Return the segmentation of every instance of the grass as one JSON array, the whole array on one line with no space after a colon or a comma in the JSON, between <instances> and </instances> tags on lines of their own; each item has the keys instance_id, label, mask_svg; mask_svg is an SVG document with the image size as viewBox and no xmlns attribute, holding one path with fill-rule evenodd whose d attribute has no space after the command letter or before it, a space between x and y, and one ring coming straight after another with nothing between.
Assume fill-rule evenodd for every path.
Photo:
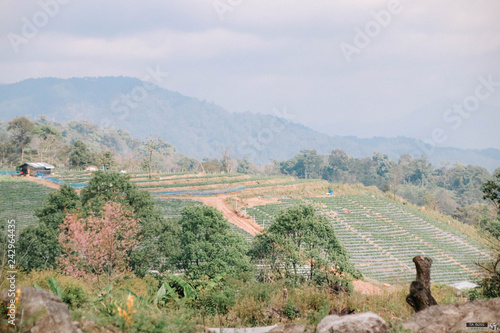
<instances>
[{"instance_id":1,"label":"grass","mask_svg":"<svg viewBox=\"0 0 500 333\"><path fill-rule=\"evenodd\" d=\"M261 283L253 281L244 281L229 277L212 293L200 294L201 308L195 309L193 301L187 301L179 293L180 301L167 296L161 303L155 303L154 299L162 283L150 276L139 278L132 275L125 276L114 281L109 292L104 292L91 280L66 276L57 271L47 271L19 272L17 279L18 286L37 286L50 291L48 280L53 277L60 286L64 302L68 304L74 320L79 321L81 326L92 320L99 329L88 332L117 331L120 326L120 318L116 310L117 306L124 307L129 295L133 294L133 309L137 311L133 317L128 332L194 332L195 326L203 324L209 327L236 327L236 328L282 324L291 322L311 326L318 324L332 309L341 310L347 307L358 313L370 311L382 317L393 332L399 332L402 323L406 321L413 315L413 311L405 300L409 290L408 283L388 288L381 286L381 294L365 295L355 291L337 294L331 292L328 288L307 283L294 287L288 280L282 280L271 283ZM466 302L467 298L457 296L455 289L447 286L433 284L431 288L432 294L440 305ZM211 310L215 301L224 304L223 314ZM284 298L285 287L288 297Z\"/></svg>"},{"instance_id":2,"label":"grass","mask_svg":"<svg viewBox=\"0 0 500 333\"><path fill-rule=\"evenodd\" d=\"M181 216L181 212L183 208L195 205L202 205L202 203L193 200L185 199L177 199L171 198L173 199L159 199L155 200L155 206L161 209L165 218L178 218Z\"/></svg>"},{"instance_id":3,"label":"grass","mask_svg":"<svg viewBox=\"0 0 500 333\"><path fill-rule=\"evenodd\" d=\"M35 210L42 207L50 193L55 190L23 179L4 176L0 176L0 220L3 224L8 219L15 219L18 232L24 227L35 223L39 220L35 215Z\"/></svg>"}]
</instances>

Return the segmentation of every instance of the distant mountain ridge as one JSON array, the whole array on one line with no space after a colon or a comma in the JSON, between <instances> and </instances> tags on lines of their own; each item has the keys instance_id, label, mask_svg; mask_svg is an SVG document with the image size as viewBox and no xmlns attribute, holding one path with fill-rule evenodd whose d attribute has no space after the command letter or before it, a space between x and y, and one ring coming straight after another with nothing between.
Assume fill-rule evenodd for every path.
<instances>
[{"instance_id":1,"label":"distant mountain ridge","mask_svg":"<svg viewBox=\"0 0 500 333\"><path fill-rule=\"evenodd\" d=\"M442 161L479 165L491 171L500 166L500 149L466 150L455 148L437 148L432 151L421 142L407 137L362 139L350 136L329 136L283 118L286 112L278 110L276 115L253 114L249 112L241 113L232 113L212 103L185 96L130 77L100 77L96 78L76 78L66 79L50 78L30 79L12 84L0 85L0 120L7 121L15 117L27 115L32 118L45 114L52 121L63 122L74 120L87 120L103 127L124 128L134 137L143 138L149 135L159 135L165 140L177 147L177 151L191 157L220 157L223 150L228 148L234 157L246 155L257 163L267 163L273 160L288 159L303 149L315 149L322 154L328 154L334 149L342 149L355 158L370 157L375 151L384 153L397 160L400 154L409 153L417 157L425 152L437 167Z\"/></svg>"}]
</instances>

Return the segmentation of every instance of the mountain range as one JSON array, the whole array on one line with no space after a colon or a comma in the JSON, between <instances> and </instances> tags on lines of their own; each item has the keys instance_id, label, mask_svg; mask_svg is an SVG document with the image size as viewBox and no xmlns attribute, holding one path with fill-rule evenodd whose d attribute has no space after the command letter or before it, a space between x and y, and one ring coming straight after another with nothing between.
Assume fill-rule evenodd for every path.
<instances>
[{"instance_id":1,"label":"mountain range","mask_svg":"<svg viewBox=\"0 0 500 333\"><path fill-rule=\"evenodd\" d=\"M444 162L480 165L491 171L500 166L500 150L495 148L483 149L462 149L450 147L433 147L416 139L403 136L392 138L379 137L365 138L324 134L288 119L286 110L275 110L275 115L230 112L213 103L186 96L134 78L126 77L99 77L95 78L74 78L68 79L48 78L28 79L17 83L0 85L0 120L7 121L18 116L27 116L33 119L44 114L50 120L60 122L75 120L84 120L95 123L104 128L125 129L134 137L141 138L157 135L175 146L180 153L200 159L206 157L220 157L227 148L234 157L247 156L257 163L267 163L273 160L287 159L305 149L315 149L321 154L328 154L335 149L342 149L352 157L371 157L375 151L387 154L392 159L397 160L399 155L407 153L417 157L425 153L433 164L438 167Z\"/></svg>"}]
</instances>

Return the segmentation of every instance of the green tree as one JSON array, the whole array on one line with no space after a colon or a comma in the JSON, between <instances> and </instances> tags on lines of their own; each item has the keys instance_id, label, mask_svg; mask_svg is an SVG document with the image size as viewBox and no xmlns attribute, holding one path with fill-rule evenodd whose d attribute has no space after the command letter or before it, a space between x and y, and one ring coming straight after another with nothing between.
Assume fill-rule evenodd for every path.
<instances>
[{"instance_id":1,"label":"green tree","mask_svg":"<svg viewBox=\"0 0 500 333\"><path fill-rule=\"evenodd\" d=\"M155 205L154 201L149 192L141 190L134 184L129 181L131 176L112 171L108 172L96 171L89 182L88 186L81 191L81 201L84 210L92 209L93 213L98 214L107 202L111 201L120 203L133 210L134 218L138 220L140 227L139 235L142 239L141 244L132 252L130 263L137 275L145 275L149 270L158 268L161 264L162 257L168 260L163 266L165 270L173 267L173 259L179 251L178 226L172 221L165 220L159 210Z\"/></svg>"},{"instance_id":2,"label":"green tree","mask_svg":"<svg viewBox=\"0 0 500 333\"><path fill-rule=\"evenodd\" d=\"M490 180L483 184L482 189L484 195L484 199L489 201L494 205L497 210L497 217L495 220L484 218L481 222L481 227L494 238L493 246L496 251L496 258L487 263L481 263L480 266L484 269L487 274L483 279L480 286L484 297L489 298L493 298L500 297L500 171L494 174L494 179Z\"/></svg>"},{"instance_id":3,"label":"green tree","mask_svg":"<svg viewBox=\"0 0 500 333\"><path fill-rule=\"evenodd\" d=\"M18 117L9 122L8 130L11 134L11 138L15 145L20 148L21 154L21 164L24 163L24 156L26 147L29 145L32 139L33 133L32 133L36 126L29 120L25 117Z\"/></svg>"},{"instance_id":4,"label":"green tree","mask_svg":"<svg viewBox=\"0 0 500 333\"><path fill-rule=\"evenodd\" d=\"M500 172L496 172L493 179L488 181L483 184L481 188L484 194L483 199L487 200L494 205L499 212L500 212Z\"/></svg>"},{"instance_id":5,"label":"green tree","mask_svg":"<svg viewBox=\"0 0 500 333\"><path fill-rule=\"evenodd\" d=\"M105 170L109 170L111 168L115 165L115 158L113 152L109 151L104 151L101 155L100 157L100 161Z\"/></svg>"},{"instance_id":6,"label":"green tree","mask_svg":"<svg viewBox=\"0 0 500 333\"><path fill-rule=\"evenodd\" d=\"M281 278L299 279L299 268L309 266L308 278L313 279L317 274L333 273L340 277L343 272L358 276L357 270L350 264L347 254L335 235L333 227L325 217L316 215L314 207L310 205L298 205L283 211L277 215L274 222L267 231L255 237L251 251L253 259L264 262L264 266L268 265L271 271L265 275Z\"/></svg>"},{"instance_id":7,"label":"green tree","mask_svg":"<svg viewBox=\"0 0 500 333\"><path fill-rule=\"evenodd\" d=\"M182 217L180 223L181 228L180 239L180 244L181 252L178 258L178 262L179 268L184 269L187 276L194 279L198 279L206 275L210 278L214 278L220 274L225 274L234 275L251 271L250 258L246 255L247 249L246 242L243 237L235 233L228 222L217 209L207 206L197 205L184 208L181 213Z\"/></svg>"},{"instance_id":8,"label":"green tree","mask_svg":"<svg viewBox=\"0 0 500 333\"><path fill-rule=\"evenodd\" d=\"M72 168L81 169L85 168L89 163L90 161L90 155L87 146L83 141L79 140L75 141L72 148L71 149L69 157L70 163Z\"/></svg>"},{"instance_id":9,"label":"green tree","mask_svg":"<svg viewBox=\"0 0 500 333\"><path fill-rule=\"evenodd\" d=\"M328 158L328 164L327 169L325 169L326 173L324 172L323 178L331 181L338 182L342 182L347 181L347 176L349 172L351 159L343 150L337 149L332 151Z\"/></svg>"},{"instance_id":10,"label":"green tree","mask_svg":"<svg viewBox=\"0 0 500 333\"><path fill-rule=\"evenodd\" d=\"M245 174L249 174L251 169L251 165L247 158L245 157L242 159L237 159L237 164L238 164L236 172L239 173Z\"/></svg>"}]
</instances>

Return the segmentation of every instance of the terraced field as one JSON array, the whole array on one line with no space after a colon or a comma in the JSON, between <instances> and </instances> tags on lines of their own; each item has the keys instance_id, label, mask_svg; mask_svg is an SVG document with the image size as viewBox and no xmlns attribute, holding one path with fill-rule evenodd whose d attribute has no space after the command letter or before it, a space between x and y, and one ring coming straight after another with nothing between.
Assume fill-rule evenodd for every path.
<instances>
[{"instance_id":1,"label":"terraced field","mask_svg":"<svg viewBox=\"0 0 500 333\"><path fill-rule=\"evenodd\" d=\"M394 283L412 281L416 275L412 258L417 255L424 255L433 258L432 278L433 282L450 284L461 281L474 281L481 274L474 262L489 259L488 250L482 245L452 228L445 223L435 220L413 208L380 197L365 195L350 195L346 196L282 200L283 204L260 206L247 209L247 213L255 218L257 223L266 226L272 223L273 217L279 210L295 203L304 202L314 203L320 213L326 216L334 226L338 238L343 242L355 265L367 276L385 282Z\"/></svg>"},{"instance_id":2,"label":"terraced field","mask_svg":"<svg viewBox=\"0 0 500 333\"><path fill-rule=\"evenodd\" d=\"M17 231L26 226L34 223L39 220L35 215L35 209L42 207L48 195L54 190L45 186L22 179L9 177L10 176L0 176L0 221L4 222L8 219L15 219L16 221Z\"/></svg>"},{"instance_id":3,"label":"terraced field","mask_svg":"<svg viewBox=\"0 0 500 333\"><path fill-rule=\"evenodd\" d=\"M318 180L300 180L293 177L285 176L269 176L255 175L233 174L196 174L184 173L154 174L150 180L147 173L130 173L131 182L135 183L139 188L149 191L153 195L157 197L171 197L177 195L208 195L238 192L245 190L251 190L255 191L262 190L272 190L278 188L291 188L294 186L302 185L319 188L324 187L326 183ZM51 180L59 185L63 183L69 184L78 189L85 185L92 177L90 172L62 172L54 175Z\"/></svg>"}]
</instances>

